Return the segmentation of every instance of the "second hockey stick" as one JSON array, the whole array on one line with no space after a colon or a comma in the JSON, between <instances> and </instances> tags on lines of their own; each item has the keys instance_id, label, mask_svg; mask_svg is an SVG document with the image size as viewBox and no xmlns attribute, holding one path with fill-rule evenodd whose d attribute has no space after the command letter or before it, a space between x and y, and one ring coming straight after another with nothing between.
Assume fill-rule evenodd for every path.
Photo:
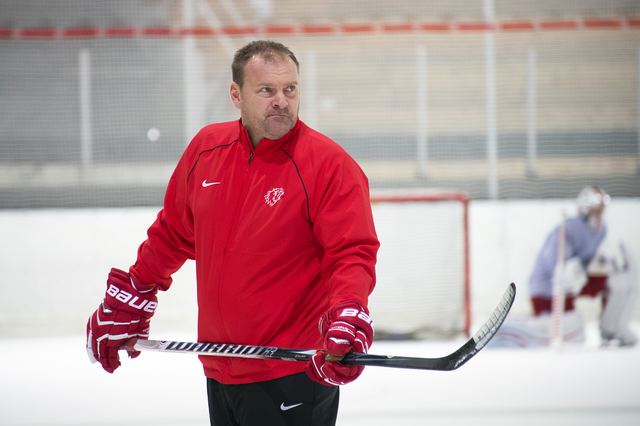
<instances>
[{"instance_id":1,"label":"second hockey stick","mask_svg":"<svg viewBox=\"0 0 640 426\"><path fill-rule=\"evenodd\" d=\"M433 370L449 371L459 368L481 350L494 336L504 321L513 303L516 293L515 284L511 283L506 290L500 302L489 318L475 334L464 344L451 354L437 358L423 358L400 356L378 355L350 352L340 362L345 364L369 366L377 366L408 369ZM292 349L264 346L232 344L150 340L142 339L132 339L121 349L140 351L153 351L198 354L198 355L262 359L271 359L289 361L307 361L315 354L317 350L301 349Z\"/></svg>"}]
</instances>

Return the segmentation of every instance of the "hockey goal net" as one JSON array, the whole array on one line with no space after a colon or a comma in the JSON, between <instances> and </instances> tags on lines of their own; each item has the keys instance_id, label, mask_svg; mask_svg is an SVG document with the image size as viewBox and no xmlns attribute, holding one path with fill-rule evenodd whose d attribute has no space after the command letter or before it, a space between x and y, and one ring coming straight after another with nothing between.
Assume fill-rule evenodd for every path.
<instances>
[{"instance_id":1,"label":"hockey goal net","mask_svg":"<svg viewBox=\"0 0 640 426\"><path fill-rule=\"evenodd\" d=\"M372 195L372 202L374 218L381 245L378 256L377 271L377 285L371 296L369 305L375 324L378 338L418 338L428 336L450 336L462 333L469 334L470 320L468 209L469 199L465 194L456 192L402 195Z\"/></svg>"}]
</instances>

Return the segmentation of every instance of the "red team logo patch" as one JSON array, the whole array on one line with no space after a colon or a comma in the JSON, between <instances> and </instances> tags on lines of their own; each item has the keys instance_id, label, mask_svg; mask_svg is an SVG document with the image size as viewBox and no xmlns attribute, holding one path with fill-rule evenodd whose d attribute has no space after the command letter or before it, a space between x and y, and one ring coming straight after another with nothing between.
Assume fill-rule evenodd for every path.
<instances>
[{"instance_id":1,"label":"red team logo patch","mask_svg":"<svg viewBox=\"0 0 640 426\"><path fill-rule=\"evenodd\" d=\"M266 203L271 207L272 207L281 199L284 194L284 189L282 188L273 188L266 193L264 197Z\"/></svg>"}]
</instances>

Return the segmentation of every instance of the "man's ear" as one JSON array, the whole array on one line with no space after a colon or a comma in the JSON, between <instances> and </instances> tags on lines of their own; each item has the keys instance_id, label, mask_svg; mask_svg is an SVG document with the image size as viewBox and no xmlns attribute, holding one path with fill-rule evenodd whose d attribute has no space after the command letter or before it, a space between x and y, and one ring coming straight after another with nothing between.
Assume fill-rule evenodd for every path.
<instances>
[{"instance_id":1,"label":"man's ear","mask_svg":"<svg viewBox=\"0 0 640 426\"><path fill-rule=\"evenodd\" d=\"M240 109L241 98L240 92L240 88L238 84L234 82L232 82L230 86L229 91L230 97L233 103L236 108Z\"/></svg>"}]
</instances>

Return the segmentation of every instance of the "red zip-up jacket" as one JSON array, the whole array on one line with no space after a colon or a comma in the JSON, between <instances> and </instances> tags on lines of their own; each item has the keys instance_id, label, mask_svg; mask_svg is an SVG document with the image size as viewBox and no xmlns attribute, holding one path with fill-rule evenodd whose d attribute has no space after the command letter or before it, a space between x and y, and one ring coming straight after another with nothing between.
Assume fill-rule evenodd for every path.
<instances>
[{"instance_id":1,"label":"red zip-up jacket","mask_svg":"<svg viewBox=\"0 0 640 426\"><path fill-rule=\"evenodd\" d=\"M368 297L374 286L376 256L379 245L372 216L367 178L353 159L337 144L298 120L293 129L279 140L263 139L254 149L246 130L239 120L205 126L186 148L168 184L163 208L148 231L148 239L139 246L137 261L130 269L143 283L154 283L164 290L171 285L171 276L188 258L197 261L198 341L303 348L322 348L317 321L329 309L345 303L355 303L366 308ZM225 384L264 381L303 371L306 363L231 358L201 357L206 376Z\"/></svg>"}]
</instances>

